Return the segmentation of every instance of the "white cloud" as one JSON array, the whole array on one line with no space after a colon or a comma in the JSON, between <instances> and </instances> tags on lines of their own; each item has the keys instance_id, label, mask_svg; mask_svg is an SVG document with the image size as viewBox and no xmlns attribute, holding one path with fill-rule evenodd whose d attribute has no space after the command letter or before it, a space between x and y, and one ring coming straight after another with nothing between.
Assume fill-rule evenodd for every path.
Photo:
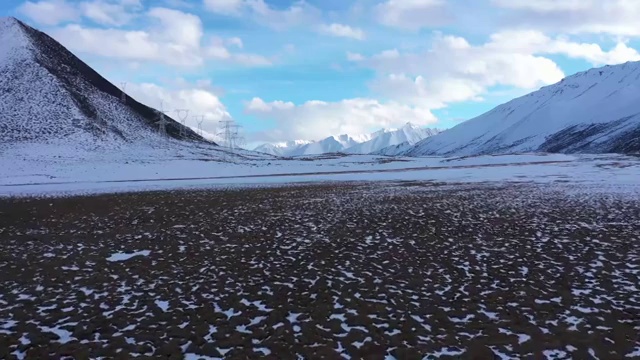
<instances>
[{"instance_id":1,"label":"white cloud","mask_svg":"<svg viewBox=\"0 0 640 360\"><path fill-rule=\"evenodd\" d=\"M164 8L152 8L147 14L150 18L155 20L153 28L149 30L152 34L157 34L158 40L166 42L175 50L180 52L185 51L192 51L199 48L203 33L203 28L201 20L198 16L177 10Z\"/></svg>"},{"instance_id":2,"label":"white cloud","mask_svg":"<svg viewBox=\"0 0 640 360\"><path fill-rule=\"evenodd\" d=\"M81 2L79 6L84 16L99 24L113 26L121 26L130 22L136 15L131 11L141 9L142 6L138 0L121 0L117 2L101 0Z\"/></svg>"},{"instance_id":3,"label":"white cloud","mask_svg":"<svg viewBox=\"0 0 640 360\"><path fill-rule=\"evenodd\" d=\"M121 26L131 21L135 16L137 11L143 9L140 0L98 0L84 1L72 3L65 0L42 0L37 2L28 1L24 3L18 8L18 12L23 14L39 24L48 25L56 25L67 22L76 21L83 17L102 25L117 26Z\"/></svg>"},{"instance_id":4,"label":"white cloud","mask_svg":"<svg viewBox=\"0 0 640 360\"><path fill-rule=\"evenodd\" d=\"M238 37L234 37L226 39L226 43L231 46L235 46L238 48L243 48L244 46L242 39Z\"/></svg>"},{"instance_id":5,"label":"white cloud","mask_svg":"<svg viewBox=\"0 0 640 360\"><path fill-rule=\"evenodd\" d=\"M575 34L584 33L605 34L627 36L640 36L640 1L632 0L564 0L560 1L546 0L492 0L493 5L509 10L505 17L506 21L513 26L548 30Z\"/></svg>"},{"instance_id":6,"label":"white cloud","mask_svg":"<svg viewBox=\"0 0 640 360\"><path fill-rule=\"evenodd\" d=\"M219 121L231 119L231 116L218 96L212 91L207 83L195 84L191 84L183 81L179 81L171 87L167 87L152 83L136 83L128 84L126 89L128 94L138 101L146 105L160 110L164 110L166 114L179 122L179 116L175 110L180 109L184 109L189 111L186 118L186 124L194 129L198 129L198 121L193 116L204 116L204 120L202 124L202 129L212 134L216 133L219 125Z\"/></svg>"},{"instance_id":7,"label":"white cloud","mask_svg":"<svg viewBox=\"0 0 640 360\"><path fill-rule=\"evenodd\" d=\"M87 27L75 24L68 25L62 28L52 30L51 34L64 45L73 50L103 57L133 61L146 61L159 62L170 65L190 67L203 65L207 60L214 60L231 62L248 66L261 66L270 65L271 61L265 57L254 54L233 52L227 48L227 44L237 47L243 46L241 38L220 39L214 38L209 45L203 45L204 32L202 22L198 16L177 10L164 8L153 8L143 15L150 23L149 27L139 30L124 30L112 28L107 29Z\"/></svg>"},{"instance_id":8,"label":"white cloud","mask_svg":"<svg viewBox=\"0 0 640 360\"><path fill-rule=\"evenodd\" d=\"M226 44L231 44L237 47L242 47L242 41L238 38L225 39L219 38L213 38L210 46L206 48L206 55L210 58L229 61L239 64L250 66L267 66L272 64L271 60L261 55L240 53L232 53L226 46Z\"/></svg>"},{"instance_id":9,"label":"white cloud","mask_svg":"<svg viewBox=\"0 0 640 360\"><path fill-rule=\"evenodd\" d=\"M410 106L394 102L382 103L376 100L362 98L348 99L337 102L309 101L300 105L282 101L266 102L260 98L255 98L246 104L245 112L261 118L276 120L278 129L264 133L261 140L268 141L281 141L293 139L319 139L336 134L362 134L385 127L398 127L409 121L421 125L427 125L436 122L435 116L426 108Z\"/></svg>"},{"instance_id":10,"label":"white cloud","mask_svg":"<svg viewBox=\"0 0 640 360\"><path fill-rule=\"evenodd\" d=\"M594 4L589 0L565 0L561 1L553 0L493 0L493 3L502 7L518 9L525 9L542 12L567 11L578 11L587 9Z\"/></svg>"},{"instance_id":11,"label":"white cloud","mask_svg":"<svg viewBox=\"0 0 640 360\"><path fill-rule=\"evenodd\" d=\"M568 37L564 36L553 38L547 36L541 32L532 30L524 31L510 31L504 31L491 35L491 41L485 46L496 51L506 51L524 54L561 54L573 58L586 60L595 66L602 65L614 65L623 63L629 61L635 61L640 60L640 55L635 49L628 47L625 43L619 42L609 51L603 50L601 46L595 43L583 43L571 41Z\"/></svg>"},{"instance_id":12,"label":"white cloud","mask_svg":"<svg viewBox=\"0 0 640 360\"><path fill-rule=\"evenodd\" d=\"M245 6L245 1L241 0L204 0L204 4L206 9L214 13L222 14L227 15L235 14L239 14L241 9Z\"/></svg>"},{"instance_id":13,"label":"white cloud","mask_svg":"<svg viewBox=\"0 0 640 360\"><path fill-rule=\"evenodd\" d=\"M595 65L616 64L632 60L640 60L640 53L622 43L607 52L596 44L573 42L563 37L551 38L537 31L507 31L493 34L485 44L473 45L461 37L437 35L431 49L423 53L401 52L396 49L387 50L358 62L377 71L378 76L371 84L372 89L390 99L433 109L442 108L454 103L480 100L493 87L499 85L531 90L541 86L551 84L561 80L564 74L557 64L543 55L560 54L570 57L587 60Z\"/></svg>"},{"instance_id":14,"label":"white cloud","mask_svg":"<svg viewBox=\"0 0 640 360\"><path fill-rule=\"evenodd\" d=\"M502 49L488 45L473 46L464 39L459 37L438 35L435 39L432 48L424 53L402 53L395 49L383 52L370 58L362 63L376 70L380 76L372 83L372 88L381 94L393 99L432 108L442 108L452 103L478 99L493 86L499 85L514 86L520 88L531 88L560 81L564 74L554 62L544 57Z\"/></svg>"},{"instance_id":15,"label":"white cloud","mask_svg":"<svg viewBox=\"0 0 640 360\"><path fill-rule=\"evenodd\" d=\"M357 53L347 52L347 60L353 62L357 62L365 60L365 57L361 54Z\"/></svg>"},{"instance_id":16,"label":"white cloud","mask_svg":"<svg viewBox=\"0 0 640 360\"><path fill-rule=\"evenodd\" d=\"M62 23L79 19L81 14L76 7L68 3L64 0L45 0L36 2L28 1L24 3L18 8L18 12L26 16L39 24L48 25L56 25Z\"/></svg>"},{"instance_id":17,"label":"white cloud","mask_svg":"<svg viewBox=\"0 0 640 360\"><path fill-rule=\"evenodd\" d=\"M452 20L452 15L447 7L446 0L388 0L375 6L374 11L376 17L379 22L387 26L415 30L426 27L439 26Z\"/></svg>"},{"instance_id":18,"label":"white cloud","mask_svg":"<svg viewBox=\"0 0 640 360\"><path fill-rule=\"evenodd\" d=\"M595 66L607 64L612 65L623 63L629 61L635 61L640 60L640 54L634 49L621 42L617 43L615 47L608 51L603 50L599 44L593 43L584 43L574 42L565 37L561 37L551 38L538 31L529 30L527 31L504 31L491 35L491 41L486 47L500 51L508 50L519 53L554 54L561 54L573 58L583 59L589 62Z\"/></svg>"},{"instance_id":19,"label":"white cloud","mask_svg":"<svg viewBox=\"0 0 640 360\"><path fill-rule=\"evenodd\" d=\"M354 28L346 25L334 23L327 25L321 25L319 30L323 33L333 36L350 38L358 40L364 40L365 36L364 31L358 28Z\"/></svg>"},{"instance_id":20,"label":"white cloud","mask_svg":"<svg viewBox=\"0 0 640 360\"><path fill-rule=\"evenodd\" d=\"M263 0L204 0L205 8L211 12L224 15L233 16L243 16L251 19L256 22L270 27L276 29L284 29L295 26L306 26L320 22L321 11L304 1L295 2L283 9L275 9Z\"/></svg>"}]
</instances>

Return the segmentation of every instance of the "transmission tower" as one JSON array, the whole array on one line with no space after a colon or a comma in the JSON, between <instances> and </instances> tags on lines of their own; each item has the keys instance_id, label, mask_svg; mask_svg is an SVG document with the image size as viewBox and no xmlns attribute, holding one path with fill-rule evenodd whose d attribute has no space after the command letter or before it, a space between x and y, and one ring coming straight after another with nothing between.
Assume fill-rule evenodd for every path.
<instances>
[{"instance_id":1,"label":"transmission tower","mask_svg":"<svg viewBox=\"0 0 640 360\"><path fill-rule=\"evenodd\" d=\"M161 107L160 105L161 110L156 110L157 119L159 119L154 123L158 125L159 132L162 136L166 136L167 135L166 130L166 126L169 122L167 120L165 116L165 113L163 109L163 102L161 102Z\"/></svg>"},{"instance_id":2,"label":"transmission tower","mask_svg":"<svg viewBox=\"0 0 640 360\"><path fill-rule=\"evenodd\" d=\"M185 109L176 109L175 111L179 120L181 125L180 130L180 134L181 138L187 137L186 136L186 120L189 114L189 110Z\"/></svg>"},{"instance_id":3,"label":"transmission tower","mask_svg":"<svg viewBox=\"0 0 640 360\"><path fill-rule=\"evenodd\" d=\"M240 130L243 126L234 123L231 127L232 127L231 136L231 144L232 144L231 148L234 149L234 148L238 148L244 144L244 139L240 134Z\"/></svg>"},{"instance_id":4,"label":"transmission tower","mask_svg":"<svg viewBox=\"0 0 640 360\"><path fill-rule=\"evenodd\" d=\"M202 124L204 120L204 116L193 116L197 123L198 135L203 136L202 125Z\"/></svg>"},{"instance_id":5,"label":"transmission tower","mask_svg":"<svg viewBox=\"0 0 640 360\"><path fill-rule=\"evenodd\" d=\"M126 82L122 82L121 85L121 102L124 104L126 104L126 97L127 99L126 92L126 87L127 83Z\"/></svg>"},{"instance_id":6,"label":"transmission tower","mask_svg":"<svg viewBox=\"0 0 640 360\"><path fill-rule=\"evenodd\" d=\"M242 141L242 137L239 134L239 130L241 126L236 124L234 120L222 120L220 122L222 131L218 135L222 137L224 146L225 146L232 150L235 149L238 144Z\"/></svg>"}]
</instances>

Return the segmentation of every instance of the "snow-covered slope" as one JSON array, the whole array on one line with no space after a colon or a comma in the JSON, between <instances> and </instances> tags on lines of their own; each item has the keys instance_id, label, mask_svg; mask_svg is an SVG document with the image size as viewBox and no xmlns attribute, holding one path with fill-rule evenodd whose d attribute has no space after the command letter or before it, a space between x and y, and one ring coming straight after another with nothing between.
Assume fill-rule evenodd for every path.
<instances>
[{"instance_id":1,"label":"snow-covered slope","mask_svg":"<svg viewBox=\"0 0 640 360\"><path fill-rule=\"evenodd\" d=\"M412 145L425 138L433 135L439 132L439 130L433 129L421 128L408 123L400 129L382 129L373 133L357 135L341 135L328 137L319 141L299 141L276 144L265 144L258 147L254 150L272 155L283 156L298 156L340 152L356 154L367 154L379 151L379 150L406 142Z\"/></svg>"},{"instance_id":2,"label":"snow-covered slope","mask_svg":"<svg viewBox=\"0 0 640 360\"><path fill-rule=\"evenodd\" d=\"M363 154L376 153L381 150L387 148L407 142L412 145L424 139L439 133L438 129L421 128L410 123L406 123L401 129L387 130L380 132L370 140L359 144L354 145L346 150L347 153L358 154Z\"/></svg>"},{"instance_id":3,"label":"snow-covered slope","mask_svg":"<svg viewBox=\"0 0 640 360\"><path fill-rule=\"evenodd\" d=\"M640 152L640 62L629 62L624 64L593 69L570 76L557 83L501 105L486 113L423 141L407 151L405 155L472 155L537 151L573 153L627 153Z\"/></svg>"},{"instance_id":4,"label":"snow-covered slope","mask_svg":"<svg viewBox=\"0 0 640 360\"><path fill-rule=\"evenodd\" d=\"M276 145L267 143L262 145L255 148L254 151L267 154L278 156L282 156L282 148L277 146Z\"/></svg>"},{"instance_id":5,"label":"snow-covered slope","mask_svg":"<svg viewBox=\"0 0 640 360\"><path fill-rule=\"evenodd\" d=\"M0 21L0 144L8 145L18 143L48 143L80 148L113 147L134 143L163 144L170 140L160 135L155 124L157 117L155 110L127 97L124 104L121 99L121 91L49 36L28 26L16 19L4 17ZM167 116L166 132L168 136L177 139L203 140L194 131L185 127L182 136L180 130L182 126Z\"/></svg>"},{"instance_id":6,"label":"snow-covered slope","mask_svg":"<svg viewBox=\"0 0 640 360\"><path fill-rule=\"evenodd\" d=\"M287 154L293 153L298 149L308 144L312 143L312 141L300 140L294 140L296 141L291 141L273 144L269 143L261 145L254 149L254 151L268 154L278 156L287 156Z\"/></svg>"},{"instance_id":7,"label":"snow-covered slope","mask_svg":"<svg viewBox=\"0 0 640 360\"><path fill-rule=\"evenodd\" d=\"M328 153L342 152L347 148L359 143L352 137L348 135L341 135L339 136L331 136L319 141L310 143L290 151L285 155L290 156L312 155Z\"/></svg>"},{"instance_id":8,"label":"snow-covered slope","mask_svg":"<svg viewBox=\"0 0 640 360\"><path fill-rule=\"evenodd\" d=\"M401 143L397 145L392 145L376 151L371 153L372 155L395 156L399 155L405 152L411 148L412 148L413 144L409 144L411 143L405 141L405 142Z\"/></svg>"}]
</instances>

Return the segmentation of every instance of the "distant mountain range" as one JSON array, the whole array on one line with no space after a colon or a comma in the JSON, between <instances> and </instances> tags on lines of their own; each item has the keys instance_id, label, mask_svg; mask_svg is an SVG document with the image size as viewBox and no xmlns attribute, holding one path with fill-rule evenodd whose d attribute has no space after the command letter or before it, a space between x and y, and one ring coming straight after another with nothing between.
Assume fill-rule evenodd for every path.
<instances>
[{"instance_id":1,"label":"distant mountain range","mask_svg":"<svg viewBox=\"0 0 640 360\"><path fill-rule=\"evenodd\" d=\"M484 114L460 124L435 136L430 137L398 153L410 156L435 155L454 155L458 156L523 152L584 153L640 153L640 62L629 62L624 64L591 69L568 77L559 82L503 104Z\"/></svg>"},{"instance_id":2,"label":"distant mountain range","mask_svg":"<svg viewBox=\"0 0 640 360\"><path fill-rule=\"evenodd\" d=\"M192 130L166 116L166 136L160 135L157 111L140 103L127 95L123 100L121 90L108 81L52 38L12 17L2 17L0 23L0 142L5 145L20 142L55 143L76 147L116 147L120 144L145 143L152 145L162 144L171 139L206 141Z\"/></svg>"},{"instance_id":3,"label":"distant mountain range","mask_svg":"<svg viewBox=\"0 0 640 360\"><path fill-rule=\"evenodd\" d=\"M436 129L422 128L407 122L402 128L396 129L383 129L373 133L354 136L352 135L345 135L331 136L318 141L301 140L272 144L265 144L258 147L254 150L256 151L278 156L298 156L340 152L354 154L367 154L376 152L389 147L404 143L412 145L430 136L437 134L440 131Z\"/></svg>"}]
</instances>

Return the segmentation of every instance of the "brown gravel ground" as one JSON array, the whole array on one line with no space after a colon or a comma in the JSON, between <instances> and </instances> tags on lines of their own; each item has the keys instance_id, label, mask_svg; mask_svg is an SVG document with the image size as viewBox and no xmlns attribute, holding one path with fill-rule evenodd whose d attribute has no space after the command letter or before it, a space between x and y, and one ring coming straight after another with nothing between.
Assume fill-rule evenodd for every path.
<instances>
[{"instance_id":1,"label":"brown gravel ground","mask_svg":"<svg viewBox=\"0 0 640 360\"><path fill-rule=\"evenodd\" d=\"M160 192L49 199L0 199L0 359L117 358L143 357L179 359L218 358L241 359L425 359L438 358L640 359L640 201L621 195L577 195L561 190L530 185L488 186L446 186L412 183L331 185L245 190ZM140 254L126 260L110 261L117 252Z\"/></svg>"}]
</instances>

